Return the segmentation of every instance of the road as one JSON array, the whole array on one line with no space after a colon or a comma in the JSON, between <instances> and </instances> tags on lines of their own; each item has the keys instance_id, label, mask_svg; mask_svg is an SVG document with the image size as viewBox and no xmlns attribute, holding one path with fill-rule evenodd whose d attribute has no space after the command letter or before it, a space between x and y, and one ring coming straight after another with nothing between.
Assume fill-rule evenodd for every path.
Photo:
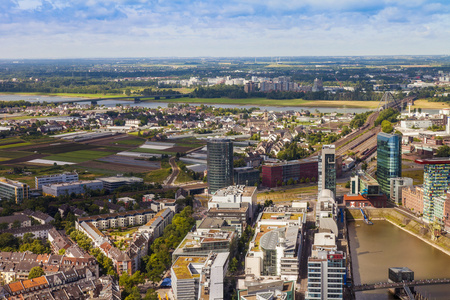
<instances>
[{"instance_id":1,"label":"road","mask_svg":"<svg viewBox=\"0 0 450 300\"><path fill-rule=\"evenodd\" d=\"M175 181L177 177L180 172L180 170L177 164L176 163L176 157L171 157L169 160L169 164L170 164L172 169L172 173L170 174L166 180L165 185L172 185Z\"/></svg>"}]
</instances>

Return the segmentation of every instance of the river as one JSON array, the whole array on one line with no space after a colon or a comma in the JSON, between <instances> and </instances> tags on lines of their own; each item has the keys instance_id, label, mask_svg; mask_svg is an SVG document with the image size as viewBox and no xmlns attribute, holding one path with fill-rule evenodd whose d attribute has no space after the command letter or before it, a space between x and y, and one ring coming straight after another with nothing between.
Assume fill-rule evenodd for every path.
<instances>
[{"instance_id":1,"label":"river","mask_svg":"<svg viewBox=\"0 0 450 300\"><path fill-rule=\"evenodd\" d=\"M261 106L260 109L271 111L279 112L291 110L294 111L309 110L311 113L317 110L322 113L330 113L334 112L343 113L362 113L368 111L368 108L346 108L345 106L341 107L309 107L287 106ZM52 102L66 100L76 100L81 98L67 97L65 98L57 96L26 95L19 95L16 94L12 95L0 95L0 101L12 101L23 100L31 102L43 101ZM115 107L117 104L128 105L132 107L144 107L148 108L167 107L168 103L166 102L150 102L134 103L130 101L112 100L105 100L98 103L107 107ZM251 106L227 104L204 104L211 106L225 108L237 108L253 107ZM427 112L431 114L439 113L439 110L427 110L423 109L423 112ZM185 103L189 103L188 98Z\"/></svg>"},{"instance_id":2,"label":"river","mask_svg":"<svg viewBox=\"0 0 450 300\"><path fill-rule=\"evenodd\" d=\"M354 284L368 283L388 282L388 271L389 267L407 267L414 271L415 279L440 278L450 278L450 257L437 249L395 226L386 221L374 221L374 225L367 225L363 221L349 222L348 227L348 232L350 239L350 245L353 267ZM437 285L431 286L415 287L420 292L429 299L444 300L450 299L450 285ZM356 300L395 299L387 290L374 290L376 291L360 292L356 292Z\"/></svg>"}]
</instances>

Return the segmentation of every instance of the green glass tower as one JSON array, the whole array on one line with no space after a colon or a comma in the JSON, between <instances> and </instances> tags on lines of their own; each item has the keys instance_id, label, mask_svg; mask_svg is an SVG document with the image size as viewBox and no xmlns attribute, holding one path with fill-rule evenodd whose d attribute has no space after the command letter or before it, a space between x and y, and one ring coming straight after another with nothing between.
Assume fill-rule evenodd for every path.
<instances>
[{"instance_id":1,"label":"green glass tower","mask_svg":"<svg viewBox=\"0 0 450 300\"><path fill-rule=\"evenodd\" d=\"M402 170L401 149L401 136L393 134L389 134L381 132L377 137L377 180L383 193L389 196L390 194L390 178L401 177Z\"/></svg>"},{"instance_id":2,"label":"green glass tower","mask_svg":"<svg viewBox=\"0 0 450 300\"><path fill-rule=\"evenodd\" d=\"M207 146L207 169L208 189L210 194L211 194L222 188L227 187L233 184L233 143L228 139L213 139L208 141Z\"/></svg>"}]
</instances>

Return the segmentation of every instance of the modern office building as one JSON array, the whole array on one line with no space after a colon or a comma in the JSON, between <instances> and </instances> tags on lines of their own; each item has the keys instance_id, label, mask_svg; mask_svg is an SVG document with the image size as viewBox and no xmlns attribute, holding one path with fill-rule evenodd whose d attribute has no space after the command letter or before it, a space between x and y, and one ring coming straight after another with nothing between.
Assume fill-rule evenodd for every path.
<instances>
[{"instance_id":1,"label":"modern office building","mask_svg":"<svg viewBox=\"0 0 450 300\"><path fill-rule=\"evenodd\" d=\"M402 170L401 151L401 136L382 132L377 135L377 180L380 185L382 193L388 196L390 195L390 178L401 177Z\"/></svg>"},{"instance_id":2,"label":"modern office building","mask_svg":"<svg viewBox=\"0 0 450 300\"><path fill-rule=\"evenodd\" d=\"M77 173L75 172L71 173L69 172L65 172L65 173L49 175L40 176L36 176L35 179L35 185L36 189L41 189L43 185L47 185L51 184L78 181L79 177Z\"/></svg>"},{"instance_id":3,"label":"modern office building","mask_svg":"<svg viewBox=\"0 0 450 300\"><path fill-rule=\"evenodd\" d=\"M212 194L221 188L229 186L233 184L233 144L231 140L227 139L210 139L207 144L207 173L208 185L209 193Z\"/></svg>"},{"instance_id":4,"label":"modern office building","mask_svg":"<svg viewBox=\"0 0 450 300\"><path fill-rule=\"evenodd\" d=\"M230 186L217 190L208 203L208 209L230 210L239 211L247 211L248 219L244 221L248 222L253 220L255 216L257 208L257 188L253 186L235 185L237 186Z\"/></svg>"},{"instance_id":5,"label":"modern office building","mask_svg":"<svg viewBox=\"0 0 450 300\"><path fill-rule=\"evenodd\" d=\"M350 195L355 195L359 194L369 196L377 196L381 194L379 183L371 176L367 173L363 171L357 171L356 175L351 177Z\"/></svg>"},{"instance_id":6,"label":"modern office building","mask_svg":"<svg viewBox=\"0 0 450 300\"><path fill-rule=\"evenodd\" d=\"M90 190L99 190L103 189L103 182L99 180L86 180L82 181L78 181L45 185L42 188L43 195L57 197L66 195L77 194L83 194Z\"/></svg>"},{"instance_id":7,"label":"modern office building","mask_svg":"<svg viewBox=\"0 0 450 300\"><path fill-rule=\"evenodd\" d=\"M234 184L237 185L258 186L260 182L260 171L251 167L243 167L239 168L234 168Z\"/></svg>"},{"instance_id":8,"label":"modern office building","mask_svg":"<svg viewBox=\"0 0 450 300\"><path fill-rule=\"evenodd\" d=\"M223 253L213 253L200 257L178 257L171 268L172 289L176 300L215 299L224 299L224 279L227 271L230 252L225 252Z\"/></svg>"},{"instance_id":9,"label":"modern office building","mask_svg":"<svg viewBox=\"0 0 450 300\"><path fill-rule=\"evenodd\" d=\"M312 247L312 253L308 260L308 285L305 299L310 300L337 299L343 299L343 289L346 270L345 253L341 251L337 251L336 238L334 234L326 233L323 232L314 234L314 243Z\"/></svg>"},{"instance_id":10,"label":"modern office building","mask_svg":"<svg viewBox=\"0 0 450 300\"><path fill-rule=\"evenodd\" d=\"M450 158L435 158L431 159L418 159L414 162L424 165L423 195L423 219L427 222L434 222L436 214L435 213L435 200L446 192L450 186Z\"/></svg>"},{"instance_id":11,"label":"modern office building","mask_svg":"<svg viewBox=\"0 0 450 300\"><path fill-rule=\"evenodd\" d=\"M334 145L323 145L321 153L318 159L318 174L319 178L318 185L318 192L322 191L324 189L328 189L332 191L335 196L336 192L336 159L335 150L336 150Z\"/></svg>"},{"instance_id":12,"label":"modern office building","mask_svg":"<svg viewBox=\"0 0 450 300\"><path fill-rule=\"evenodd\" d=\"M412 186L413 184L413 180L412 178L404 177L397 177L395 178L390 178L390 199L397 204L400 205L402 204L402 188L406 186Z\"/></svg>"},{"instance_id":13,"label":"modern office building","mask_svg":"<svg viewBox=\"0 0 450 300\"><path fill-rule=\"evenodd\" d=\"M290 181L294 181L296 183L308 181L316 181L318 178L318 156L298 160L286 161L278 163L269 163L262 166L262 182L263 186L268 187L274 187L281 186L283 183L286 184Z\"/></svg>"},{"instance_id":14,"label":"modern office building","mask_svg":"<svg viewBox=\"0 0 450 300\"><path fill-rule=\"evenodd\" d=\"M141 184L143 183L143 179L138 177L131 177L117 176L113 176L111 177L106 177L96 178L99 180L103 182L103 186L106 191L112 192L116 189L122 186L126 185Z\"/></svg>"},{"instance_id":15,"label":"modern office building","mask_svg":"<svg viewBox=\"0 0 450 300\"><path fill-rule=\"evenodd\" d=\"M27 184L17 181L11 180L4 177L0 178L0 200L7 200L14 199L16 203L21 203L24 199L28 199L29 193L29 187Z\"/></svg>"},{"instance_id":16,"label":"modern office building","mask_svg":"<svg viewBox=\"0 0 450 300\"><path fill-rule=\"evenodd\" d=\"M256 227L254 236L249 245L249 250L245 258L245 272L246 276L253 276L257 278L266 277L277 277L283 280L297 280L299 275L300 254L302 249L303 226L306 220L306 213L302 208L288 207L266 207L261 216Z\"/></svg>"},{"instance_id":17,"label":"modern office building","mask_svg":"<svg viewBox=\"0 0 450 300\"><path fill-rule=\"evenodd\" d=\"M262 299L279 300L295 300L295 281L285 281L277 279L255 279L253 280L245 280L245 287L237 291L239 300L258 300Z\"/></svg>"}]
</instances>

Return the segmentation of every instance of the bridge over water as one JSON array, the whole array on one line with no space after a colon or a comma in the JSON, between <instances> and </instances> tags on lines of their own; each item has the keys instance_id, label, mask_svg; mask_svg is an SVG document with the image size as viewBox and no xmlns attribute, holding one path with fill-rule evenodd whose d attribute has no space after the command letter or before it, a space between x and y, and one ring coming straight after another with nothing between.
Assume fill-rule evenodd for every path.
<instances>
[{"instance_id":1,"label":"bridge over water","mask_svg":"<svg viewBox=\"0 0 450 300\"><path fill-rule=\"evenodd\" d=\"M357 292L358 291L363 291L380 289L403 288L406 286L410 287L417 286L433 285L444 284L448 284L450 283L450 279L446 278L442 279L429 279L409 281L399 282L384 282L372 284L353 285L353 291Z\"/></svg>"},{"instance_id":2,"label":"bridge over water","mask_svg":"<svg viewBox=\"0 0 450 300\"><path fill-rule=\"evenodd\" d=\"M177 98L182 98L187 97L190 95L188 94L163 94L161 95L157 95L135 96L113 97L90 98L90 99L69 100L65 100L55 101L52 103L61 103L59 104L68 103L74 103L91 102L91 104L96 105L98 102L108 100L128 100L126 99L134 100L134 103L140 103L140 102L153 99L154 100L166 99Z\"/></svg>"}]
</instances>

